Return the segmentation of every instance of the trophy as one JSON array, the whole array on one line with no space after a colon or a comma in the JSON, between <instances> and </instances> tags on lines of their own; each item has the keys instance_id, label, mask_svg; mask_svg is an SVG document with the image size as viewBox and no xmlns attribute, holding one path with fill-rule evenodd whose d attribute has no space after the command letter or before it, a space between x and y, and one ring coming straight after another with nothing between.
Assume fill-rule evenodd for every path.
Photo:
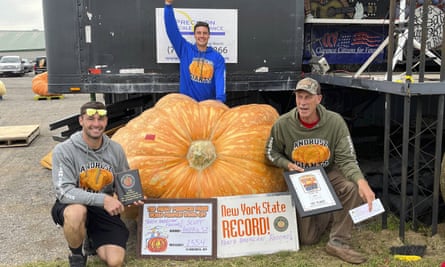
<instances>
[{"instance_id":1,"label":"trophy","mask_svg":"<svg viewBox=\"0 0 445 267\"><path fill-rule=\"evenodd\" d=\"M125 205L130 205L134 203L132 202L138 201L144 199L142 189L139 173L137 169L125 171L116 174L116 178L115 183L119 200Z\"/></svg>"}]
</instances>

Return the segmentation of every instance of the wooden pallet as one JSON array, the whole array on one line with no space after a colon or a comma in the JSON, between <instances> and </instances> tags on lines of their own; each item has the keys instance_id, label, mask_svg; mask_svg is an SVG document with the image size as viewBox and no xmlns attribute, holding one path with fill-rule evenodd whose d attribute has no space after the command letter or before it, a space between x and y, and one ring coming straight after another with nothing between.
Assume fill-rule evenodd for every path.
<instances>
[{"instance_id":1,"label":"wooden pallet","mask_svg":"<svg viewBox=\"0 0 445 267\"><path fill-rule=\"evenodd\" d=\"M53 95L47 96L35 95L34 98L34 100L51 100L62 99L65 97L62 95Z\"/></svg>"},{"instance_id":2,"label":"wooden pallet","mask_svg":"<svg viewBox=\"0 0 445 267\"><path fill-rule=\"evenodd\" d=\"M0 147L10 147L23 146L27 146L40 134L39 125L23 125L21 126L8 126L0 127Z\"/></svg>"}]
</instances>

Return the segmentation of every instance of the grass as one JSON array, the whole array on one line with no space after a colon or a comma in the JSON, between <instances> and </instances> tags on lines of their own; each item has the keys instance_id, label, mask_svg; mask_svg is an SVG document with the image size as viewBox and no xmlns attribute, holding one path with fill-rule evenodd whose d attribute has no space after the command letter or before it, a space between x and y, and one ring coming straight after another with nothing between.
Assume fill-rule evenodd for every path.
<instances>
[{"instance_id":1,"label":"grass","mask_svg":"<svg viewBox=\"0 0 445 267\"><path fill-rule=\"evenodd\" d=\"M445 241L440 235L430 236L430 227L421 227L416 232L408 230L405 235L405 243L401 242L398 237L399 221L395 216L390 215L388 218L388 229L381 229L381 220L376 219L360 225L354 230L353 237L355 247L368 255L368 262L359 266L369 266L408 267L413 266L426 267L439 266L445 259ZM224 267L251 266L268 267L272 266L279 267L344 266L355 266L346 263L334 257L329 256L323 249L327 240L327 234L319 244L311 246L302 246L298 252L282 252L270 255L259 255L231 258L211 260L194 260L177 261L169 259L137 258L135 250L128 250L125 267L147 267L151 266L162 267L173 267L177 266L186 267ZM410 262L396 260L390 253L390 247L403 245L406 244L414 244L427 245L427 251L424 257L420 261ZM20 267L63 267L68 266L66 258L62 260L51 262L37 262L20 265ZM105 266L100 260L95 257L90 257L88 261L88 266L95 267L101 267ZM411 228L411 223L406 223L406 230ZM445 229L441 224L442 230Z\"/></svg>"}]
</instances>

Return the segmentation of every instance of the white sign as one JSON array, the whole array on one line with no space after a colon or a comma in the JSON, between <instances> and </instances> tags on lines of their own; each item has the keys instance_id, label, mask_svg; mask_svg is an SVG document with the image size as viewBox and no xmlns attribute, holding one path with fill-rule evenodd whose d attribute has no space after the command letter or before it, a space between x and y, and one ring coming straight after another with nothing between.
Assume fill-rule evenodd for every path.
<instances>
[{"instance_id":1,"label":"white sign","mask_svg":"<svg viewBox=\"0 0 445 267\"><path fill-rule=\"evenodd\" d=\"M201 256L214 257L216 253L214 238L213 223L214 225L214 208L216 201L214 200L207 202L203 199L197 200L189 199L185 200L175 199L173 200L163 199L161 200L147 200L141 209L142 215L139 225L138 248L140 256Z\"/></svg>"},{"instance_id":2,"label":"white sign","mask_svg":"<svg viewBox=\"0 0 445 267\"><path fill-rule=\"evenodd\" d=\"M292 201L291 196L287 193L273 193L269 194L262 194L224 197L218 197L217 206L218 213L217 242L217 257L221 258L261 254L269 254L281 251L299 251L298 233L295 208Z\"/></svg>"},{"instance_id":3,"label":"white sign","mask_svg":"<svg viewBox=\"0 0 445 267\"><path fill-rule=\"evenodd\" d=\"M193 31L193 25L198 21L204 21L208 23L210 28L210 37L208 45L212 47L219 52L225 59L225 63L238 63L238 11L235 9L179 9L175 8L174 10L179 30L185 39L192 43L195 43ZM164 8L156 8L156 30L157 60L158 63L179 63L179 60L167 36L164 21Z\"/></svg>"}]
</instances>

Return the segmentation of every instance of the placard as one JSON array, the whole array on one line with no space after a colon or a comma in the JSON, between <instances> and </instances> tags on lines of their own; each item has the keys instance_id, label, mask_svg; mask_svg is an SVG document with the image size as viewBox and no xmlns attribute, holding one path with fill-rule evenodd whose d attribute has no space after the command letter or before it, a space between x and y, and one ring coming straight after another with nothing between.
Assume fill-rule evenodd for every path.
<instances>
[{"instance_id":1,"label":"placard","mask_svg":"<svg viewBox=\"0 0 445 267\"><path fill-rule=\"evenodd\" d=\"M122 172L117 173L115 182L116 190L119 200L125 205L130 205L140 200L143 200L144 198L141 182L138 169L132 169L134 170L129 170Z\"/></svg>"},{"instance_id":2,"label":"placard","mask_svg":"<svg viewBox=\"0 0 445 267\"><path fill-rule=\"evenodd\" d=\"M223 197L218 197L218 227L217 257L222 258L262 254L269 254L281 251L298 251L299 247L297 221L295 209L290 194L286 193L277 193L246 195Z\"/></svg>"},{"instance_id":3,"label":"placard","mask_svg":"<svg viewBox=\"0 0 445 267\"><path fill-rule=\"evenodd\" d=\"M175 259L197 258L210 259L216 258L216 229L214 228L216 221L216 199L150 199L143 201L146 203L140 207L138 227L138 240L137 249L139 257L165 257Z\"/></svg>"},{"instance_id":4,"label":"placard","mask_svg":"<svg viewBox=\"0 0 445 267\"><path fill-rule=\"evenodd\" d=\"M315 167L311 168L307 168L304 172L299 172L293 171L284 173L286 182L294 200L300 217L304 217L342 209L342 206L323 168L321 167Z\"/></svg>"}]
</instances>

